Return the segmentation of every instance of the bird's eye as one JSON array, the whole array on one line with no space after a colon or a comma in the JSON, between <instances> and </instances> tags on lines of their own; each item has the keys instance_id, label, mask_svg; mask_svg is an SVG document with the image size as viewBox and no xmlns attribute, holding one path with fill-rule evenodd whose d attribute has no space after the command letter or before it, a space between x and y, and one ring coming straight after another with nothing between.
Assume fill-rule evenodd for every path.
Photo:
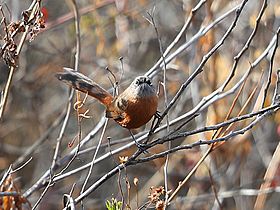
<instances>
[{"instance_id":1,"label":"bird's eye","mask_svg":"<svg viewBox=\"0 0 280 210\"><path fill-rule=\"evenodd\" d=\"M139 80L136 80L135 83L137 85L139 85Z\"/></svg>"}]
</instances>

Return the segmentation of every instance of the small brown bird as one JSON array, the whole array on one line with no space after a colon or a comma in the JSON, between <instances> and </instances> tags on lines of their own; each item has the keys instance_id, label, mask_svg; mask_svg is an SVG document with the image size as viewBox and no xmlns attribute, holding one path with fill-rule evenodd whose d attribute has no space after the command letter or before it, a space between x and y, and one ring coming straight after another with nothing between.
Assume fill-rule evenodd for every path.
<instances>
[{"instance_id":1,"label":"small brown bird","mask_svg":"<svg viewBox=\"0 0 280 210\"><path fill-rule=\"evenodd\" d=\"M145 76L137 76L134 80L126 90L114 98L111 94L89 78L82 74L69 68L64 68L65 72L57 73L56 76L57 78L70 86L95 98L103 104L106 108L106 117L114 119L118 124L125 128L129 129L134 129L146 124L157 112L158 101L158 97L155 89L152 84L150 79Z\"/></svg>"}]
</instances>

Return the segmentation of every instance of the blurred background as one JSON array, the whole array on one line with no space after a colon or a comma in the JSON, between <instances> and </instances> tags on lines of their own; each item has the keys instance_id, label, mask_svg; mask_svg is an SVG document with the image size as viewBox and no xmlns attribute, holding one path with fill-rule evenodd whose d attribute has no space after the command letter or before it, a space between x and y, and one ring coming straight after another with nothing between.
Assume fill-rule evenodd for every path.
<instances>
[{"instance_id":1,"label":"blurred background","mask_svg":"<svg viewBox=\"0 0 280 210\"><path fill-rule=\"evenodd\" d=\"M76 37L73 7L71 1L43 0L42 7L46 27L30 43L27 39L20 55L19 66L14 76L3 120L0 124L0 171L3 172L37 142L41 141L29 156L13 166L21 165L32 156L32 161L13 175L14 183L23 194L50 168L57 140L61 127L61 114L66 109L70 90L54 77L55 73L62 71L64 66L74 68ZM107 89L112 88L106 66L119 78L123 71L123 78L120 85L120 91L124 90L135 76L142 75L152 68L161 56L158 38L161 42L163 51L169 46L184 25L192 10L200 2L193 0L160 0L156 1L144 0L78 0L77 4L80 16L81 44L80 71ZM170 209L253 209L260 185L272 159L279 141L280 127L280 115L276 113L269 116L243 135L236 136L213 151L171 203ZM170 120L176 119L196 106L201 100L221 86L230 73L235 57L242 49L255 27L258 15L264 2L249 0L242 11L236 26L221 46L209 59L203 67L203 72L194 79L168 114ZM163 158L129 167L119 175L114 175L84 200L85 209L105 209L106 200L113 198L121 201L120 182L122 186L127 206L134 210L148 201L150 187L164 186L163 166L166 159ZM201 62L203 58L222 38L235 18L235 12L232 12L177 56L167 66L166 77L167 103L173 98L183 82L187 80ZM280 1L271 0L264 11L254 38L245 53L240 57L236 72L227 90L235 85L250 67L254 61L260 57L271 41L280 25ZM272 54L272 50L254 68L248 77L233 109L231 117L237 116L244 104L249 101L241 114L250 113L260 107L262 93L267 81ZM188 41L202 28L207 26L242 2L235 0L207 0L197 11L193 17L188 28L171 53ZM200 159L208 147L204 146L176 152L170 156L168 172L169 190L174 190ZM72 186L75 182L73 196L77 197L88 172L84 170L61 180L51 187L43 198L38 209L62 209L63 194L71 191ZM201 111L199 116L180 131L187 131L221 122L226 118L237 92L222 98ZM83 119L81 123L82 139L100 122L104 114L104 107L89 96L82 110L89 110L90 119ZM71 108L70 118L63 136L59 158L66 156L77 144L77 140L72 148L69 144L77 136L79 128L75 109ZM131 156L136 149L132 147L95 165L89 181L88 187L117 164L119 156ZM31 1L10 0L5 2L10 10L4 9L9 20L14 21L21 19L21 13L30 6ZM109 120L105 135L111 137L113 142L129 136L129 132ZM280 64L280 54L278 49L275 54L271 82L265 102L265 107L271 104L276 81L276 72ZM191 143L203 139L210 139L214 132L206 132L173 141L172 146ZM92 159L95 150L91 150L77 157L66 171L70 171L87 163ZM162 112L165 108L162 84L164 71L158 71L153 78L153 82L160 90L160 102L158 110ZM263 209L276 209L280 205L278 192L273 192L268 195ZM10 68L2 60L1 64L0 90L4 90ZM280 169L277 162L274 166L274 177L269 187L279 187ZM41 194L43 189L38 189L26 198L33 205ZM101 130L81 149L89 148L97 144L101 134ZM106 137L98 154L97 158L110 151ZM162 144L150 150L151 155L168 149L168 144ZM153 13L159 36L155 33L155 27L146 19L150 17L146 12ZM233 129L240 129L249 122L236 124ZM138 133L150 128L150 124L133 132ZM251 194L241 189L256 189L256 193ZM111 149L117 148L126 143L112 145ZM139 180L137 186L132 183L135 177ZM129 197L127 193L128 181L130 184ZM154 136L164 136L165 131ZM218 202L215 194L220 196ZM62 170L62 165L56 172ZM46 132L52 127L51 132Z\"/></svg>"}]
</instances>

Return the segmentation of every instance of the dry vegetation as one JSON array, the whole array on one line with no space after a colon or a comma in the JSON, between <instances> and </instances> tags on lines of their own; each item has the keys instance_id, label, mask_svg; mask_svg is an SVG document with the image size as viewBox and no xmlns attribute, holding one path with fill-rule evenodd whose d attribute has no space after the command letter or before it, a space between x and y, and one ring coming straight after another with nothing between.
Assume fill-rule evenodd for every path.
<instances>
[{"instance_id":1,"label":"dry vegetation","mask_svg":"<svg viewBox=\"0 0 280 210\"><path fill-rule=\"evenodd\" d=\"M102 0L30 1L11 0L1 6L1 34L0 118L0 209L106 209L132 209L261 209L272 209L280 206L279 196L280 188L280 146L279 142L280 128L279 102L280 88L277 84L277 72L280 68L279 34L280 30L280 0L261 1L249 0L157 0ZM104 108L92 98L69 89L53 76L64 67L70 67L84 73L108 90L114 85L113 73L119 83L119 91L123 91L135 76L144 74L153 78L153 82L159 89L160 104L158 108L160 115L154 122L133 131L137 140L146 144L146 152L137 149L128 131L104 117Z\"/></svg>"}]
</instances>

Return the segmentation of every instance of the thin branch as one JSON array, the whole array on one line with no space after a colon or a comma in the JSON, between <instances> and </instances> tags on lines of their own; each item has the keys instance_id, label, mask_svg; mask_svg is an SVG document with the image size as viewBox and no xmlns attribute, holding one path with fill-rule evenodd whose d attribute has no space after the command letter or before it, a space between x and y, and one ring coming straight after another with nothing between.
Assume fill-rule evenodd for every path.
<instances>
[{"instance_id":1,"label":"thin branch","mask_svg":"<svg viewBox=\"0 0 280 210\"><path fill-rule=\"evenodd\" d=\"M272 48L272 53L269 60L270 61L269 63L268 76L266 85L264 90L264 94L263 98L262 107L264 107L266 98L267 98L268 90L271 83L272 74L273 68L274 59L276 52L276 51L278 47L278 43L279 39L280 27L279 27L276 33L276 40L273 50Z\"/></svg>"},{"instance_id":2,"label":"thin branch","mask_svg":"<svg viewBox=\"0 0 280 210\"><path fill-rule=\"evenodd\" d=\"M7 82L4 89L3 96L4 97L1 97L0 105L1 103L0 110L0 120L1 118L2 120L5 109L8 98L8 96L14 73L14 72L16 69L16 67L15 66L11 66ZM29 32L29 30L31 26L31 24L28 24L24 25L25 30L21 38L16 50L15 55L17 58L18 60L18 57L22 49L24 43L26 39ZM31 12L29 17L28 22L30 22L34 17L36 13L40 7L40 0L33 0L33 1L30 7ZM2 53L3 51L3 47L5 46L2 46ZM19 26L18 28L20 28Z\"/></svg>"},{"instance_id":3,"label":"thin branch","mask_svg":"<svg viewBox=\"0 0 280 210\"><path fill-rule=\"evenodd\" d=\"M82 187L80 194L82 194L84 191L91 175L92 173L93 167L94 167L97 155L98 151L99 153L100 146L104 137L107 126L108 120L107 118L103 128L99 141L93 156L91 162L87 175Z\"/></svg>"},{"instance_id":4,"label":"thin branch","mask_svg":"<svg viewBox=\"0 0 280 210\"><path fill-rule=\"evenodd\" d=\"M65 130L68 123L71 111L71 99L72 101L74 91L72 90L70 90L70 93L69 98L67 103L66 112L65 118L64 118L62 126L60 130L59 136L58 137L56 141L56 145L53 157L52 164L50 169L52 172L56 164L58 158L59 152L60 147L62 139L64 135Z\"/></svg>"}]
</instances>

